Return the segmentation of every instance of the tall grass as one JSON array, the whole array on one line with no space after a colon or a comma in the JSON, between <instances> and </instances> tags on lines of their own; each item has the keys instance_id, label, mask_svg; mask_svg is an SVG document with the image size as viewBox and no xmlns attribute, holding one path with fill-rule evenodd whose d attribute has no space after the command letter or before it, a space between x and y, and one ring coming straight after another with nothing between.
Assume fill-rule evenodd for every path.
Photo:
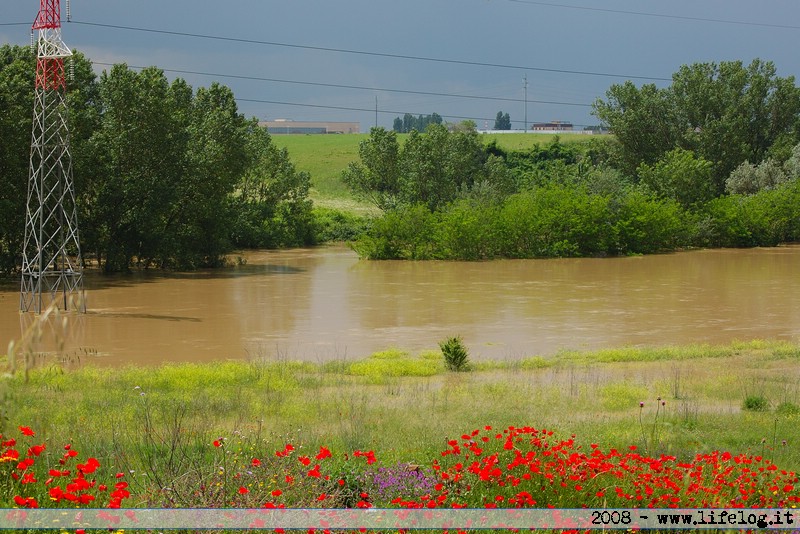
<instances>
[{"instance_id":1,"label":"tall grass","mask_svg":"<svg viewBox=\"0 0 800 534\"><path fill-rule=\"evenodd\" d=\"M660 395L664 400L657 450L674 454L689 454L718 447L739 451L760 449L765 438L770 453L790 467L800 468L800 443L794 443L794 429L800 420L800 379L797 373L798 348L784 342L754 342L722 346L563 353L551 358L534 357L514 362L484 362L471 373L447 373L443 356L438 350L415 355L394 348L363 360L315 364L286 361L230 362L172 365L150 368L85 368L66 372L56 363L30 370L27 382L21 372L2 380L3 426L34 425L47 435L67 437L133 469L145 469L155 453L162 454L179 439L180 448L200 452L214 436L236 432L255 433L276 444L291 434L312 447L322 444L379 450L388 461L414 461L437 448L445 438L471 427L534 424L584 436L613 447L641 441L639 402L645 402L644 417ZM747 394L761 394L772 408L762 411L742 410Z\"/></svg>"}]
</instances>

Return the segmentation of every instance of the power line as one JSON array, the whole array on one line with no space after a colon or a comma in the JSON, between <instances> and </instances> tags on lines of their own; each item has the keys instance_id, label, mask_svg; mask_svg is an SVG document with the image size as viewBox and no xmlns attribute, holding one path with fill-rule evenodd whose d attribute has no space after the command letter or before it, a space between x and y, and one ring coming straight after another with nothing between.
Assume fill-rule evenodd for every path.
<instances>
[{"instance_id":1,"label":"power line","mask_svg":"<svg viewBox=\"0 0 800 534\"><path fill-rule=\"evenodd\" d=\"M686 21L706 22L747 26L751 26L800 30L800 26L792 25L754 22L712 18L696 17L678 15L662 14L645 12L592 7L561 4L531 0L507 0L508 2L515 3L533 5L588 11L630 15L672 19Z\"/></svg>"},{"instance_id":2,"label":"power line","mask_svg":"<svg viewBox=\"0 0 800 534\"><path fill-rule=\"evenodd\" d=\"M496 63L471 61L399 54L384 53L350 49L346 49L257 40L168 30L79 21L73 19L71 23L81 25L131 31L135 31L166 35L179 36L230 42L320 51L410 60L462 65L523 70L564 74L645 80L660 81L671 81L671 78L643 76L612 73L548 68Z\"/></svg>"},{"instance_id":3,"label":"power line","mask_svg":"<svg viewBox=\"0 0 800 534\"><path fill-rule=\"evenodd\" d=\"M313 108L330 109L344 111L354 111L375 113L375 108L364 108L341 106L337 106L280 101L240 98L237 97L236 100L242 102L269 104ZM444 118L463 120L486 121L494 121L495 117L490 118L484 117L473 117L453 115L439 115ZM417 116L422 114L416 113L410 113L406 111L379 110L379 113L394 115L405 115L406 113ZM581 124L576 124L573 126L588 126ZM511 121L518 123L523 121Z\"/></svg>"},{"instance_id":4,"label":"power line","mask_svg":"<svg viewBox=\"0 0 800 534\"><path fill-rule=\"evenodd\" d=\"M180 74L206 76L214 78L226 78L280 83L322 87L339 88L408 94L482 100L501 101L517 103L526 102L522 99L469 95L460 94L385 88L315 82L279 79L244 75L212 73L206 72L164 68L158 67L161 71ZM526 100L530 103L547 104L586 107L592 107L592 104L539 100ZM107 66L114 66L110 63L94 62L92 64ZM131 69L142 69L146 67L130 65Z\"/></svg>"}]
</instances>

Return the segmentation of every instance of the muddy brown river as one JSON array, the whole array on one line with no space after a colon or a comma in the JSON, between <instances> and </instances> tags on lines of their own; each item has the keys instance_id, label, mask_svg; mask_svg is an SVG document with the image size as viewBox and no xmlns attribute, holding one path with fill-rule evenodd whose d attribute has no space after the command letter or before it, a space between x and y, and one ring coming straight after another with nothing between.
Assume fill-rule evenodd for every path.
<instances>
[{"instance_id":1,"label":"muddy brown river","mask_svg":"<svg viewBox=\"0 0 800 534\"><path fill-rule=\"evenodd\" d=\"M536 355L549 356L562 349L591 349L626 346L653 346L693 343L725 343L756 338L800 341L800 244L773 248L734 250L704 250L652 256L602 259L507 260L487 262L362 262L350 249L341 246L299 250L246 252L246 264L221 270L186 273L142 273L109 276L88 272L85 278L88 314L69 316L68 335L60 334L59 324L48 324L37 350L54 350L56 342L63 341L62 356L74 361L104 365L135 364L152 365L164 362L200 362L229 359L283 358L315 361L361 358L379 350L395 346L413 351L436 348L439 340L460 333L475 359L512 359ZM19 338L33 320L33 314L19 314L18 284L0 287L0 344Z\"/></svg>"}]
</instances>

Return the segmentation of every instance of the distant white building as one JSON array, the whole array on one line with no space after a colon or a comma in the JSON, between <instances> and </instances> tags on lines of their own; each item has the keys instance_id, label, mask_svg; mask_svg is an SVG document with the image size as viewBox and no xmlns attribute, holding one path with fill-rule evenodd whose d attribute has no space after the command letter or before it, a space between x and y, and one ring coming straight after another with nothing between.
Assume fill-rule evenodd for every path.
<instances>
[{"instance_id":1,"label":"distant white building","mask_svg":"<svg viewBox=\"0 0 800 534\"><path fill-rule=\"evenodd\" d=\"M572 123L560 121L550 121L552 122L539 123L535 123L531 126L531 130L548 132L553 131L557 132L568 131L573 131L574 127Z\"/></svg>"},{"instance_id":2,"label":"distant white building","mask_svg":"<svg viewBox=\"0 0 800 534\"><path fill-rule=\"evenodd\" d=\"M304 121L297 121L286 119L277 119L269 121L260 121L259 126L267 128L269 134L333 134L360 133L360 122L326 122Z\"/></svg>"}]
</instances>

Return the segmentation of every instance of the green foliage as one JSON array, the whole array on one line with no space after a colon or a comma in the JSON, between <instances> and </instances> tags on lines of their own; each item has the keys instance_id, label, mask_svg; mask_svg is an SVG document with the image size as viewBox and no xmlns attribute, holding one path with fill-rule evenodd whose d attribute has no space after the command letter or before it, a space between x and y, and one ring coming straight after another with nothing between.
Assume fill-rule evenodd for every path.
<instances>
[{"instance_id":1,"label":"green foliage","mask_svg":"<svg viewBox=\"0 0 800 534\"><path fill-rule=\"evenodd\" d=\"M499 206L478 202L469 198L455 202L446 209L438 214L435 236L436 245L439 250L435 255L447 258L457 258L465 260L482 260L494 258L499 255L499 229L495 223Z\"/></svg>"},{"instance_id":2,"label":"green foliage","mask_svg":"<svg viewBox=\"0 0 800 534\"><path fill-rule=\"evenodd\" d=\"M35 59L29 47L2 45L0 49L0 141L0 178L3 192L0 196L0 211L3 215L0 225L0 271L9 272L17 265L22 247L29 161L30 151Z\"/></svg>"},{"instance_id":3,"label":"green foliage","mask_svg":"<svg viewBox=\"0 0 800 534\"><path fill-rule=\"evenodd\" d=\"M434 258L433 235L436 230L438 215L432 212L424 205L418 204L409 207L392 210L386 213L381 217L371 221L368 231L363 235L352 245L355 251L362 257L370 259L405 259L418 260Z\"/></svg>"},{"instance_id":4,"label":"green foliage","mask_svg":"<svg viewBox=\"0 0 800 534\"><path fill-rule=\"evenodd\" d=\"M390 209L399 202L401 173L400 148L395 131L390 132L382 128L372 128L368 139L362 141L359 145L359 162L352 162L342 174L342 181L359 197L370 202L382 210Z\"/></svg>"},{"instance_id":5,"label":"green foliage","mask_svg":"<svg viewBox=\"0 0 800 534\"><path fill-rule=\"evenodd\" d=\"M240 180L234 200L237 223L233 230L234 242L237 247L268 248L309 245L316 240L316 221L312 211L312 204L308 197L311 177L305 172L297 172L286 149L276 148L268 132L253 122L248 129L247 152L250 162Z\"/></svg>"},{"instance_id":6,"label":"green foliage","mask_svg":"<svg viewBox=\"0 0 800 534\"><path fill-rule=\"evenodd\" d=\"M364 217L348 212L329 208L315 207L312 213L314 220L314 228L315 240L317 243L332 242L347 242L352 241L365 232L367 228L367 221Z\"/></svg>"},{"instance_id":7,"label":"green foliage","mask_svg":"<svg viewBox=\"0 0 800 534\"><path fill-rule=\"evenodd\" d=\"M693 151L701 158L714 164L711 172L714 195L724 192L725 181L733 170L746 160L758 164L771 153L780 154L798 141L796 126L800 112L800 90L795 86L794 79L777 77L774 64L756 59L747 67L740 61L695 64L681 67L673 76L672 86L660 89L651 83L638 88L630 81L610 87L604 100L595 101L594 112L613 132L620 143L622 170L630 174L641 164L654 165L666 153L678 147Z\"/></svg>"},{"instance_id":8,"label":"green foliage","mask_svg":"<svg viewBox=\"0 0 800 534\"><path fill-rule=\"evenodd\" d=\"M443 124L443 118L436 113L425 116L420 115L416 117L409 113L406 113L401 120L401 117L396 117L393 122L393 131L399 133L409 133L415 130L420 132L424 131L432 124Z\"/></svg>"},{"instance_id":9,"label":"green foliage","mask_svg":"<svg viewBox=\"0 0 800 534\"><path fill-rule=\"evenodd\" d=\"M458 372L467 371L469 368L469 357L467 348L464 346L463 341L460 336L455 336L442 341L439 344L441 350L444 357L446 368L451 371Z\"/></svg>"},{"instance_id":10,"label":"green foliage","mask_svg":"<svg viewBox=\"0 0 800 534\"><path fill-rule=\"evenodd\" d=\"M789 177L782 166L772 158L767 158L757 165L754 165L747 161L738 166L730 175L725 182L725 189L727 193L748 195L756 193L763 190L772 189L788 181ZM791 166L793 163L786 162Z\"/></svg>"},{"instance_id":11,"label":"green foliage","mask_svg":"<svg viewBox=\"0 0 800 534\"><path fill-rule=\"evenodd\" d=\"M685 208L707 201L714 197L715 193L711 175L712 166L710 162L696 156L692 151L677 148L668 152L657 162L652 166L644 163L638 167L637 172L642 184L660 198L671 199L675 200Z\"/></svg>"},{"instance_id":12,"label":"green foliage","mask_svg":"<svg viewBox=\"0 0 800 534\"><path fill-rule=\"evenodd\" d=\"M639 89L629 80L620 85L612 85L606 93L606 101L599 99L594 103L594 114L612 130L621 147L621 163L623 172L632 174L641 163L654 164L664 153L679 145L681 122L670 90L657 88L654 84L645 84Z\"/></svg>"},{"instance_id":13,"label":"green foliage","mask_svg":"<svg viewBox=\"0 0 800 534\"><path fill-rule=\"evenodd\" d=\"M639 190L632 189L615 201L615 216L613 224L614 247L608 252L621 255L634 254L645 254L672 251L691 243L693 232L689 215L677 202L671 199L656 199Z\"/></svg>"},{"instance_id":14,"label":"green foliage","mask_svg":"<svg viewBox=\"0 0 800 534\"><path fill-rule=\"evenodd\" d=\"M614 197L592 194L584 188L573 188L553 185L516 194L497 202L482 202L474 198L460 199L435 212L422 205L396 209L373 221L366 233L352 246L363 257L374 259L444 259L477 260L501 257L516 258L594 256L662 252L685 246L692 239L691 220L676 201L655 199L636 189L631 189Z\"/></svg>"},{"instance_id":15,"label":"green foliage","mask_svg":"<svg viewBox=\"0 0 800 534\"><path fill-rule=\"evenodd\" d=\"M511 121L509 113L503 113L502 111L498 111L495 121L494 126L494 130L511 130Z\"/></svg>"},{"instance_id":16,"label":"green foliage","mask_svg":"<svg viewBox=\"0 0 800 534\"><path fill-rule=\"evenodd\" d=\"M556 186L549 186L514 195L507 200L500 214L499 224L502 229L504 254L514 258L549 257L565 257L603 254L610 248L608 228L610 215L608 198L590 195L584 189L573 189Z\"/></svg>"},{"instance_id":17,"label":"green foliage","mask_svg":"<svg viewBox=\"0 0 800 534\"><path fill-rule=\"evenodd\" d=\"M415 376L422 377L434 376L442 371L441 360L435 360L419 356L413 357L408 352L397 349L390 349L372 354L368 359L355 362L349 365L348 372L353 375L368 377L372 382L382 383L386 378L393 377Z\"/></svg>"},{"instance_id":18,"label":"green foliage","mask_svg":"<svg viewBox=\"0 0 800 534\"><path fill-rule=\"evenodd\" d=\"M762 395L749 395L743 400L742 410L761 412L768 411L770 406L768 399Z\"/></svg>"},{"instance_id":19,"label":"green foliage","mask_svg":"<svg viewBox=\"0 0 800 534\"><path fill-rule=\"evenodd\" d=\"M309 176L295 171L286 152L274 148L267 133L239 113L231 90L218 84L195 91L179 78L170 84L162 71L152 66L135 73L125 65L116 65L97 78L89 61L79 53L72 58L75 75L68 84L67 100L69 111L71 152L82 246L85 258L94 256L105 271L126 270L132 265L178 268L219 265L234 246L279 246L308 244L314 241L314 223L309 199ZM0 176L4 193L0 200L0 207L7 216L0 225L0 270L8 272L16 267L22 238L32 114L34 60L28 47L0 47L0 54L0 162Z\"/></svg>"},{"instance_id":20,"label":"green foliage","mask_svg":"<svg viewBox=\"0 0 800 534\"><path fill-rule=\"evenodd\" d=\"M770 190L764 190L752 195L732 195L715 199L705 206L698 230L698 243L705 246L728 247L773 246L783 242L800 240L800 182L795 180Z\"/></svg>"},{"instance_id":21,"label":"green foliage","mask_svg":"<svg viewBox=\"0 0 800 534\"><path fill-rule=\"evenodd\" d=\"M491 159L474 127L467 127L451 132L442 124L430 124L424 134L414 129L400 148L395 132L389 132L382 128L372 128L369 139L362 142L359 148L360 161L351 163L341 176L343 180L355 194L385 211L401 206L424 204L434 211L475 188L485 190L489 188L501 193L514 188L512 177L497 159Z\"/></svg>"}]
</instances>

